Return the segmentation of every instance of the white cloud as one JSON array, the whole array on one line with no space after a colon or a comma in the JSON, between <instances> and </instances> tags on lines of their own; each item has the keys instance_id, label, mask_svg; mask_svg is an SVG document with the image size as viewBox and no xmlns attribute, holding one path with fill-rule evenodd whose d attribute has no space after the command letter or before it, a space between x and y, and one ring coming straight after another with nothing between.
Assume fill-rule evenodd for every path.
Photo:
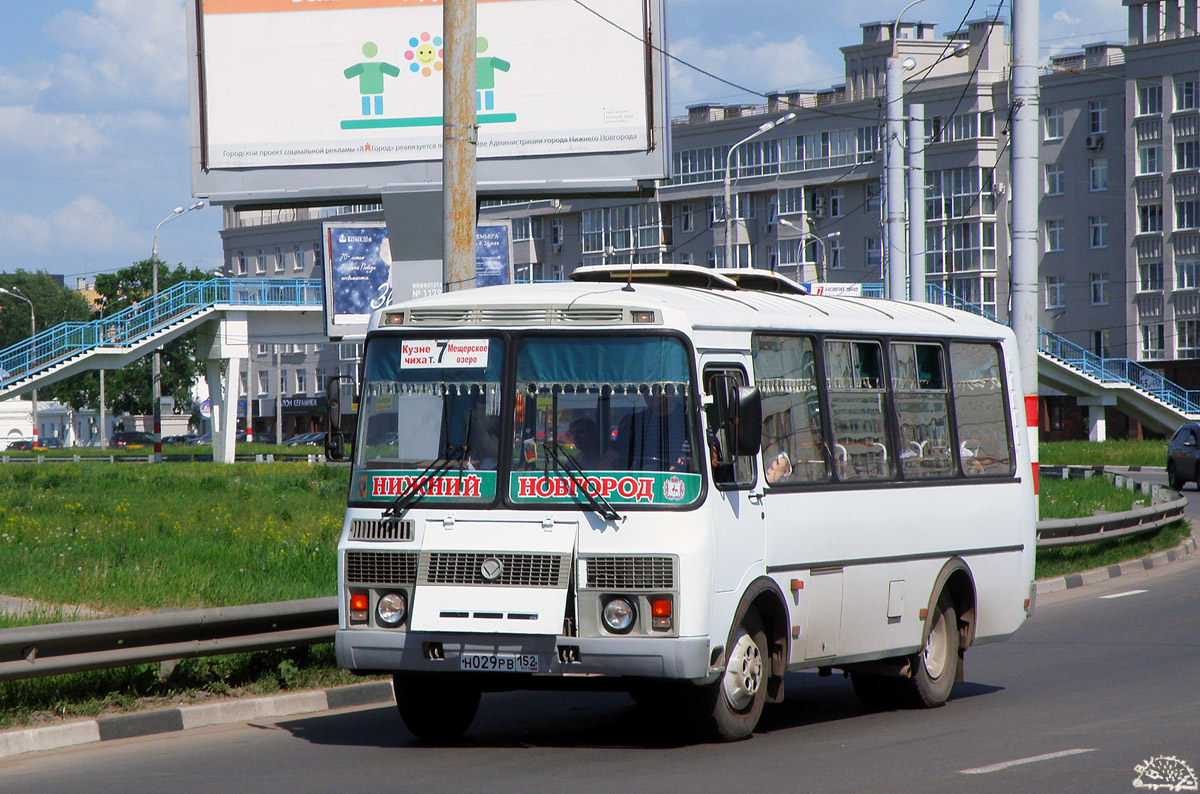
<instances>
[{"instance_id":1,"label":"white cloud","mask_svg":"<svg viewBox=\"0 0 1200 794\"><path fill-rule=\"evenodd\" d=\"M778 89L840 81L833 70L840 67L822 63L803 35L787 40L769 40L760 33L742 37L735 47L726 42L710 46L696 37L672 41L671 52L678 58L754 92L765 92ZM672 113L678 113L687 105L703 101L731 102L740 101L754 102L755 98L726 83L718 81L682 64L673 61L670 68Z\"/></svg>"},{"instance_id":2,"label":"white cloud","mask_svg":"<svg viewBox=\"0 0 1200 794\"><path fill-rule=\"evenodd\" d=\"M92 196L82 195L67 204L42 215L20 212L10 212L0 209L0 239L5 239L12 261L47 261L58 263L84 250L92 254L116 251L124 244L130 233L128 226L111 208Z\"/></svg>"},{"instance_id":3,"label":"white cloud","mask_svg":"<svg viewBox=\"0 0 1200 794\"><path fill-rule=\"evenodd\" d=\"M40 113L28 105L0 107L0 150L10 154L14 152L33 153L59 158L73 159L81 155L92 156L105 147L108 141L107 129L110 125L106 117L76 113L54 114Z\"/></svg>"},{"instance_id":4,"label":"white cloud","mask_svg":"<svg viewBox=\"0 0 1200 794\"><path fill-rule=\"evenodd\" d=\"M1073 18L1064 10L1060 9L1052 15L1052 20L1073 26L1078 24L1083 20L1080 18Z\"/></svg>"}]
</instances>

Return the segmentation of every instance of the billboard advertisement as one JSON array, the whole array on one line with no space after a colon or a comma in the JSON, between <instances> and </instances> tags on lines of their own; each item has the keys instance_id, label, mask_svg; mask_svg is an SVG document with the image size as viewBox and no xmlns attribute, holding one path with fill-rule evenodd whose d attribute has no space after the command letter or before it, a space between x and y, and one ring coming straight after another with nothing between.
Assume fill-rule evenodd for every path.
<instances>
[{"instance_id":1,"label":"billboard advertisement","mask_svg":"<svg viewBox=\"0 0 1200 794\"><path fill-rule=\"evenodd\" d=\"M364 335L372 312L387 305L426 295L439 294L442 290L442 262L433 260L426 262L394 261L384 222L327 222L323 224L325 314L327 334L332 338ZM476 252L475 287L513 284L512 244L510 223L480 224L476 230Z\"/></svg>"},{"instance_id":2,"label":"billboard advertisement","mask_svg":"<svg viewBox=\"0 0 1200 794\"><path fill-rule=\"evenodd\" d=\"M441 160L444 45L441 3L436 0L339 0L332 2L285 0L198 0L189 6L189 28L195 39L193 134L199 160L194 171L200 196L207 186L252 187L263 174L244 170L331 166L308 185L313 190L336 186L339 167L429 163ZM479 161L521 159L554 155L645 154L657 149L662 170L641 162L628 177L659 178L666 173L665 135L665 87L661 85L661 54L647 45L661 13L661 0L603 0L602 15L573 0L477 0L476 101ZM364 182L360 175L345 180L357 186L395 184L395 173ZM480 172L480 185L504 180L505 169ZM564 178L580 169L604 171L585 159L564 169ZM417 168L401 184L425 181L430 174ZM226 183L212 175L236 170L240 178Z\"/></svg>"}]
</instances>

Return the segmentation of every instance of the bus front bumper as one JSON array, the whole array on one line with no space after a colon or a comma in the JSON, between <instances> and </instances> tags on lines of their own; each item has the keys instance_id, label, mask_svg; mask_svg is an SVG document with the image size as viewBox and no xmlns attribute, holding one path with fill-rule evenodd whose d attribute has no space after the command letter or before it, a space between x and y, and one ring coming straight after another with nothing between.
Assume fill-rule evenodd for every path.
<instances>
[{"instance_id":1,"label":"bus front bumper","mask_svg":"<svg viewBox=\"0 0 1200 794\"><path fill-rule=\"evenodd\" d=\"M368 629L337 631L335 641L338 666L351 671L376 674L398 672L460 672L462 654L535 655L539 661L537 675L563 676L580 675L598 675L700 680L711 681L709 640L705 637L662 638L650 637L612 637L590 638L523 635L486 635L392 631Z\"/></svg>"}]
</instances>

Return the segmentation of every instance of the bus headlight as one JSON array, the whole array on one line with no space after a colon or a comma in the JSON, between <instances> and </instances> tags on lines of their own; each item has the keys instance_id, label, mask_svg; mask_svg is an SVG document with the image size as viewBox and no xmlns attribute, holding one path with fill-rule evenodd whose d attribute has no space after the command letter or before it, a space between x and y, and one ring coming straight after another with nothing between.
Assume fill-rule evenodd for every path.
<instances>
[{"instance_id":1,"label":"bus headlight","mask_svg":"<svg viewBox=\"0 0 1200 794\"><path fill-rule=\"evenodd\" d=\"M406 600L402 593L389 592L380 597L377 604L376 615L380 624L387 626L396 626L404 621L407 610Z\"/></svg>"},{"instance_id":2,"label":"bus headlight","mask_svg":"<svg viewBox=\"0 0 1200 794\"><path fill-rule=\"evenodd\" d=\"M633 604L627 597L616 596L608 599L603 606L602 619L606 628L613 633L622 634L629 633L636 621L636 610Z\"/></svg>"}]
</instances>

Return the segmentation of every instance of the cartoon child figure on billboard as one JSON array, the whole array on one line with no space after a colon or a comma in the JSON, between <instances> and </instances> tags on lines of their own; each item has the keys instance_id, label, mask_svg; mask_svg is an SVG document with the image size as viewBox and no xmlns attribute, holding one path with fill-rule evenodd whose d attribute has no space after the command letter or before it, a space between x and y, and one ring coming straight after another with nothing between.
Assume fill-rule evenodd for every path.
<instances>
[{"instance_id":1,"label":"cartoon child figure on billboard","mask_svg":"<svg viewBox=\"0 0 1200 794\"><path fill-rule=\"evenodd\" d=\"M508 72L511 67L510 63L500 58L482 55L487 51L489 44L485 37L477 37L477 56L476 60L477 70L477 110L494 110L494 101L495 75L497 71Z\"/></svg>"},{"instance_id":2,"label":"cartoon child figure on billboard","mask_svg":"<svg viewBox=\"0 0 1200 794\"><path fill-rule=\"evenodd\" d=\"M387 62L370 60L353 65L343 71L347 79L359 78L360 93L362 97L362 115L367 116L371 114L373 100L374 115L383 115L384 76L398 77L400 73L399 68ZM363 57L374 59L378 53L378 46L373 42L365 42L362 48Z\"/></svg>"}]
</instances>

